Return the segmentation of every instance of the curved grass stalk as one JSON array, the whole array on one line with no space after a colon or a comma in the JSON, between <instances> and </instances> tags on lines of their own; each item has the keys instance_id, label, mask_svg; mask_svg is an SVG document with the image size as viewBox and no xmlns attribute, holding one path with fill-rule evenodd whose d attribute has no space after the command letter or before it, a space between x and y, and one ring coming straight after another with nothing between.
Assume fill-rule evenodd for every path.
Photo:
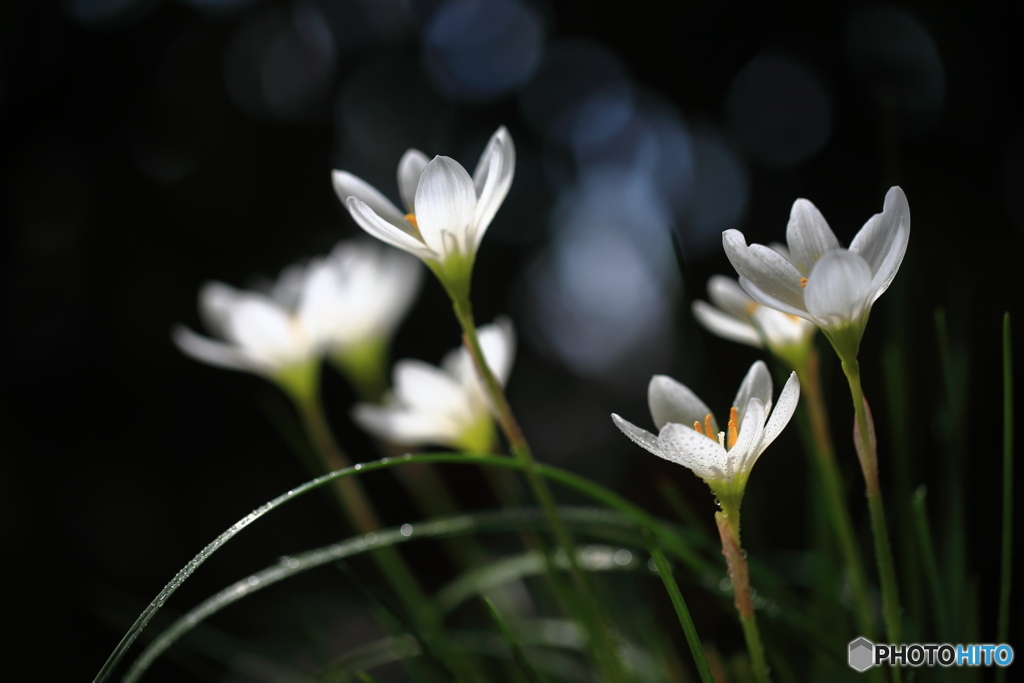
<instances>
[{"instance_id":1,"label":"curved grass stalk","mask_svg":"<svg viewBox=\"0 0 1024 683\"><path fill-rule=\"evenodd\" d=\"M516 460L505 457L444 453L414 456L410 454L359 464L314 478L292 489L255 509L230 527L205 547L180 570L164 587L140 615L118 644L94 679L94 683L102 683L109 679L129 648L156 613L178 588L211 556L236 535L258 519L281 506L339 478L400 466L407 463L438 463L519 469L524 466ZM664 550L702 575L721 573L718 566L699 554L686 540L664 523L614 492L578 475L552 466L533 465L537 474L581 493L616 510L639 527L646 527L653 533ZM782 609L809 644L824 644L818 631L803 622L798 611L787 606Z\"/></svg>"},{"instance_id":2,"label":"curved grass stalk","mask_svg":"<svg viewBox=\"0 0 1024 683\"><path fill-rule=\"evenodd\" d=\"M169 648L188 632L216 613L236 602L267 587L306 571L340 560L412 540L444 538L466 533L501 530L517 531L524 525L541 526L545 519L543 513L535 509L466 514L378 531L313 550L284 557L276 564L254 573L228 586L183 615L155 639L135 661L124 678L124 683L133 683ZM437 600L443 612L450 611L463 601L487 589L524 576L544 574L546 565L542 553L533 551L499 562L497 572L471 572L449 587L447 594L443 590ZM606 546L587 545L577 549L578 563L586 571L607 571L635 569L637 563L621 562L618 552L625 549ZM561 517L574 526L593 524L596 518L607 523L609 516L590 509L560 508ZM568 562L563 558L555 563L564 569L568 567ZM358 668L373 668L361 660ZM621 517L614 521L622 525Z\"/></svg>"}]
</instances>

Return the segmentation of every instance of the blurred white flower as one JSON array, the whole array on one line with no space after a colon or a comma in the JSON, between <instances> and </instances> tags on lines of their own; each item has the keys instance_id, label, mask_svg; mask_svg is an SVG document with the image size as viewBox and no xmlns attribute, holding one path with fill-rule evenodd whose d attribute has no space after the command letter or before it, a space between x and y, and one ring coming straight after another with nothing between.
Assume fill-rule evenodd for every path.
<instances>
[{"instance_id":1,"label":"blurred white flower","mask_svg":"<svg viewBox=\"0 0 1024 683\"><path fill-rule=\"evenodd\" d=\"M410 149L403 155L398 168L398 183L405 211L400 210L380 192L361 179L345 171L334 170L332 180L336 193L359 225L368 233L423 260L453 293L463 298L468 295L470 275L477 250L485 232L509 190L514 175L515 151L508 130L501 126L492 136L480 158L472 178L460 164L449 157L437 156L431 161L420 150Z\"/></svg>"},{"instance_id":2,"label":"blurred white flower","mask_svg":"<svg viewBox=\"0 0 1024 683\"><path fill-rule=\"evenodd\" d=\"M810 342L817 330L817 326L806 319L770 308L754 301L740 286L736 280L716 274L709 279L707 289L712 304L698 300L693 303L692 310L697 320L711 332L723 338L759 348L766 347L775 355L791 363L794 358L806 353Z\"/></svg>"},{"instance_id":3,"label":"blurred white flower","mask_svg":"<svg viewBox=\"0 0 1024 683\"><path fill-rule=\"evenodd\" d=\"M872 216L853 239L849 249L843 249L822 215L810 201L799 198L793 205L787 231L789 255L759 244L748 246L742 232L730 230L723 232L723 244L728 258L740 276L740 284L756 301L764 305L814 322L830 340L843 360L855 359L871 307L892 282L902 261L909 241L910 225L909 205L902 190L894 186L886 194L882 213Z\"/></svg>"},{"instance_id":4,"label":"blurred white flower","mask_svg":"<svg viewBox=\"0 0 1024 683\"><path fill-rule=\"evenodd\" d=\"M174 341L182 351L196 359L220 367L256 373L300 391L306 389L311 369L315 368L322 342L315 334L317 317L321 314L316 298L304 289L297 294L295 307L288 307L272 296L258 292L238 290L221 282L207 282L201 289L199 295L199 310L206 326L219 340L201 336L181 325L174 327L172 334ZM279 296L294 295L296 269L285 269L276 292Z\"/></svg>"},{"instance_id":5,"label":"blurred white flower","mask_svg":"<svg viewBox=\"0 0 1024 683\"><path fill-rule=\"evenodd\" d=\"M620 430L636 443L657 456L686 466L706 482L724 504L738 505L751 470L760 455L776 438L791 419L799 399L799 381L794 371L779 396L778 406L772 412L772 380L766 365L758 360L751 367L741 384L733 403L726 429L720 432L716 419L704 403L686 386L665 375L654 376L649 383L648 400L653 420L659 432L654 435L613 414L613 421Z\"/></svg>"},{"instance_id":6,"label":"blurred white flower","mask_svg":"<svg viewBox=\"0 0 1024 683\"><path fill-rule=\"evenodd\" d=\"M369 242L352 241L339 243L330 255L287 267L266 292L238 290L220 282L209 282L200 289L199 306L205 325L219 340L201 336L180 325L173 330L174 341L188 355L213 365L256 373L305 392L322 355L330 352L345 367L371 362L382 356L392 332L408 309L420 281L420 266L412 259Z\"/></svg>"},{"instance_id":7,"label":"blurred white flower","mask_svg":"<svg viewBox=\"0 0 1024 683\"><path fill-rule=\"evenodd\" d=\"M462 346L447 353L439 368L417 360L403 359L394 364L392 392L386 396L383 405L359 404L354 408L353 417L358 424L379 438L402 445L418 445L433 444L451 447L473 453L489 453L494 447L495 433L490 402L468 351ZM511 320L501 318L494 323L478 328L479 339L487 363L498 381L504 384L510 373L515 353L515 339Z\"/></svg>"}]
</instances>

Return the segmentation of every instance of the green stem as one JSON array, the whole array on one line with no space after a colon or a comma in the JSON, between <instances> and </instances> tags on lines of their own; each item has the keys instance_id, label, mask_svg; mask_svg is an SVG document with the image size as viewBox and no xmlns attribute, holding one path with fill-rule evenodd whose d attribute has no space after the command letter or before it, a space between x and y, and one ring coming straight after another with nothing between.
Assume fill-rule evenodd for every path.
<instances>
[{"instance_id":1,"label":"green stem","mask_svg":"<svg viewBox=\"0 0 1024 683\"><path fill-rule=\"evenodd\" d=\"M1013 386L1011 333L1010 314L1005 312L1003 318L1003 478L1001 574L999 608L997 627L997 643L1008 643L1010 614L1012 551L1013 502ZM997 680L1002 681L1006 679L1005 668L1000 667L997 673Z\"/></svg>"},{"instance_id":2,"label":"green stem","mask_svg":"<svg viewBox=\"0 0 1024 683\"><path fill-rule=\"evenodd\" d=\"M883 501L879 483L876 443L870 419L870 411L861 386L859 362L854 360L842 360L842 367L849 383L856 417L855 444L865 481L883 601L883 611L888 642L894 644L902 644L902 632L897 584L891 546L888 533ZM893 681L900 681L900 668L892 667Z\"/></svg>"},{"instance_id":3,"label":"green stem","mask_svg":"<svg viewBox=\"0 0 1024 683\"><path fill-rule=\"evenodd\" d=\"M386 547L370 554L405 607L409 610L418 629L429 644L450 667L452 672L460 672L459 680L477 680L471 673L460 671L459 658L446 656L450 649L444 642L441 619L433 603L425 594L403 558L395 548ZM319 391L292 394L311 440L329 472L347 468L349 464L347 457L337 444L325 417L319 398ZM355 478L336 479L334 488L343 511L358 533L366 534L380 529L382 525L366 493Z\"/></svg>"},{"instance_id":4,"label":"green stem","mask_svg":"<svg viewBox=\"0 0 1024 683\"><path fill-rule=\"evenodd\" d=\"M739 535L740 519L738 506L723 505L723 510L715 513L715 517L722 543L722 552L726 559L729 575L733 585L734 603L738 613L745 639L755 679L760 683L768 683L770 679L764 652L764 648L760 635L753 606L749 577L749 570L745 554L741 548Z\"/></svg>"},{"instance_id":5,"label":"green stem","mask_svg":"<svg viewBox=\"0 0 1024 683\"><path fill-rule=\"evenodd\" d=\"M813 451L820 479L824 487L826 508L833 530L838 538L843 558L849 572L852 585L856 622L860 634L869 639L874 639L874 626L870 605L865 569L856 543L852 522L845 501L845 492L831 440L827 415L820 382L819 358L816 350L812 349L804 363L796 368L801 385L802 401L809 418L814 446Z\"/></svg>"},{"instance_id":6,"label":"green stem","mask_svg":"<svg viewBox=\"0 0 1024 683\"><path fill-rule=\"evenodd\" d=\"M484 383L485 389L497 414L497 420L508 441L512 457L522 465L522 470L551 527L558 545L568 562L571 576L581 594L581 608L589 633L588 644L595 658L612 680L626 681L617 649L612 641L588 579L579 565L574 544L559 516L551 493L539 471L531 450L511 409L502 387L487 364L478 336L469 299L452 296L454 314L462 328L464 342Z\"/></svg>"}]
</instances>

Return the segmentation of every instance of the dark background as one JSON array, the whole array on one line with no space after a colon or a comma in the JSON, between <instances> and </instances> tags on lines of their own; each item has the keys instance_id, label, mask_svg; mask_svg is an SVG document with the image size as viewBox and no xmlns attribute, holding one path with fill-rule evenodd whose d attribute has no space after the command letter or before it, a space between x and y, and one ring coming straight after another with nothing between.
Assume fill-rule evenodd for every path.
<instances>
[{"instance_id":1,"label":"dark background","mask_svg":"<svg viewBox=\"0 0 1024 683\"><path fill-rule=\"evenodd\" d=\"M656 513L670 514L653 491L656 478L674 477L710 524L713 500L694 476L637 450L610 425L611 411L649 427L645 389L651 373L668 373L693 386L713 409L723 411L756 351L714 339L694 324L688 309L712 273L731 273L718 234L736 226L754 243L783 239L790 203L799 196L814 200L844 244L880 205L887 187L899 183L909 198L914 228L901 272L873 313L860 358L879 425L883 480L895 526L903 525L906 488L894 490L893 461L900 458L910 486L929 484L935 536L944 544L945 492L954 478L966 485L969 571L980 579L983 624L994 624L1001 430L1000 315L1019 314L1021 234L1024 223L1024 132L1019 3L713 3L168 0L69 0L0 6L0 177L2 361L0 515L6 559L5 614L18 633L4 644L8 680L83 680L93 676L140 609L195 552L248 511L307 478L277 426L295 430L285 399L261 379L197 364L175 350L168 331L178 321L199 329L195 292L209 278L244 287L359 232L330 189L329 170L345 167L395 197L394 168L408 146L452 156L471 168L497 125L508 125L519 153L514 185L482 245L473 286L478 322L508 312L521 335L509 396L539 457L612 485ZM206 564L168 605L180 611L280 556L335 540L328 499L312 496L259 522ZM768 559L806 550L805 465L795 433L787 433L759 466L747 494L745 545ZM223 615L216 628L254 648L277 648L295 614L316 614L339 652L360 642L353 625L329 620L343 600L328 580L314 579ZM440 287L430 278L395 341L394 355L436 362L460 337ZM839 453L867 553L867 522L848 434L849 398L837 365L827 355L824 370ZM353 394L331 370L325 370L326 400L340 439L356 460L377 457L369 441L347 422ZM252 680L190 651L152 672L151 680ZM908 399L903 442L882 416L891 406L881 357L897 344ZM366 478L389 524L417 517L388 474ZM475 473L455 467L442 470L465 508L491 507ZM953 371L943 376L935 330L935 307L946 309ZM431 586L447 577L423 547L409 554ZM732 623L707 625L713 637L736 638Z\"/></svg>"}]
</instances>

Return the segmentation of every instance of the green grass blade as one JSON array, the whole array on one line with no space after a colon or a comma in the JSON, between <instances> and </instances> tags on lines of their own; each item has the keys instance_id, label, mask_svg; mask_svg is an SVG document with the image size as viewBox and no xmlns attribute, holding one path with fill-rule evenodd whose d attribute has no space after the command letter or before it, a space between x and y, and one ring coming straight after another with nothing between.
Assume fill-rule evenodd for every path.
<instances>
[{"instance_id":1,"label":"green grass blade","mask_svg":"<svg viewBox=\"0 0 1024 683\"><path fill-rule=\"evenodd\" d=\"M1002 338L1003 350L1003 461L1002 542L999 603L996 643L1007 643L1009 636L1012 554L1013 500L1013 386L1011 324L1009 312L1005 312L1003 318ZM997 672L997 681L1001 682L1006 680L1006 668L1000 667Z\"/></svg>"},{"instance_id":2,"label":"green grass blade","mask_svg":"<svg viewBox=\"0 0 1024 683\"><path fill-rule=\"evenodd\" d=\"M517 640L513 635L506 622L492 601L488 598L482 598L502 637L507 644L512 654L513 659L521 672L530 683L541 683L541 679L525 656Z\"/></svg>"},{"instance_id":3,"label":"green grass blade","mask_svg":"<svg viewBox=\"0 0 1024 683\"><path fill-rule=\"evenodd\" d=\"M657 568L659 576L662 580L673 604L693 656L696 667L703 683L714 683L714 678L704 650L682 595L672 573L671 567L650 531L645 528L643 534L649 550Z\"/></svg>"},{"instance_id":4,"label":"green grass blade","mask_svg":"<svg viewBox=\"0 0 1024 683\"><path fill-rule=\"evenodd\" d=\"M938 566L925 504L927 489L923 485L918 487L912 499L912 513L915 525L921 560L936 619L937 629L931 636L938 642L952 642L950 632L950 622L947 608L948 594L943 588L940 580Z\"/></svg>"}]
</instances>

